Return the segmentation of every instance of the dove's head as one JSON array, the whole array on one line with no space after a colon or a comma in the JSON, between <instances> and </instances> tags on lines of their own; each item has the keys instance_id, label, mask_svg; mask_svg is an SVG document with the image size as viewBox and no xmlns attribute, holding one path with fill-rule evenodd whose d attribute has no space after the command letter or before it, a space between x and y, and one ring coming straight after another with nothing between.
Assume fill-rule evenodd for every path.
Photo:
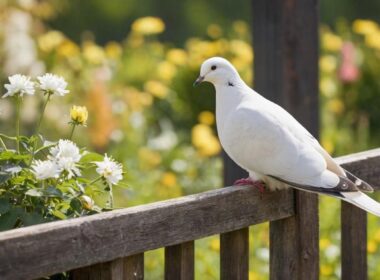
<instances>
[{"instance_id":1,"label":"dove's head","mask_svg":"<svg viewBox=\"0 0 380 280\"><path fill-rule=\"evenodd\" d=\"M223 58L219 57L213 57L204 61L201 67L200 71L200 75L194 83L194 87L195 86L202 82L206 81L210 82L215 85L220 85L224 84L228 85L232 85L240 80L239 74L232 64L227 60Z\"/></svg>"}]
</instances>

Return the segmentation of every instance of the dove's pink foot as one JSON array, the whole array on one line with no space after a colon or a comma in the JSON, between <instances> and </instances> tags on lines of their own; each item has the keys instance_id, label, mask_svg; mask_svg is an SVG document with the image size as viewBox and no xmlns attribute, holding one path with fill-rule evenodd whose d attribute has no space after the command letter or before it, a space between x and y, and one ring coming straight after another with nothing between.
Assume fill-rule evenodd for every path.
<instances>
[{"instance_id":1,"label":"dove's pink foot","mask_svg":"<svg viewBox=\"0 0 380 280\"><path fill-rule=\"evenodd\" d=\"M254 181L248 177L249 178L244 178L236 180L233 185L240 186L248 185L251 186L255 187L261 192L259 193L264 193L265 191L265 183L259 180L255 181Z\"/></svg>"}]
</instances>

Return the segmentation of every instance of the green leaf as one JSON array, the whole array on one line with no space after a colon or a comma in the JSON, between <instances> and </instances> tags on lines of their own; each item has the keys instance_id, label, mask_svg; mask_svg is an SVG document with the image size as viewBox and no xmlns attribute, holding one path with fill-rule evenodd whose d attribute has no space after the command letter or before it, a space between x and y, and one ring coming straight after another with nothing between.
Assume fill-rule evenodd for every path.
<instances>
[{"instance_id":1,"label":"green leaf","mask_svg":"<svg viewBox=\"0 0 380 280\"><path fill-rule=\"evenodd\" d=\"M0 184L2 184L8 181L12 176L10 173L0 172Z\"/></svg>"},{"instance_id":2,"label":"green leaf","mask_svg":"<svg viewBox=\"0 0 380 280\"><path fill-rule=\"evenodd\" d=\"M63 213L57 210L53 210L55 211L52 211L52 214L56 217L63 220L63 219L67 219L67 216Z\"/></svg>"},{"instance_id":3,"label":"green leaf","mask_svg":"<svg viewBox=\"0 0 380 280\"><path fill-rule=\"evenodd\" d=\"M37 154L42 151L46 149L48 149L57 145L57 143L55 142L49 142L45 141L42 147L38 148L35 152L35 154Z\"/></svg>"},{"instance_id":4,"label":"green leaf","mask_svg":"<svg viewBox=\"0 0 380 280\"><path fill-rule=\"evenodd\" d=\"M20 209L16 208L14 208L7 212L7 213L0 215L0 231L8 230L14 228L18 219L20 215Z\"/></svg>"},{"instance_id":5,"label":"green leaf","mask_svg":"<svg viewBox=\"0 0 380 280\"><path fill-rule=\"evenodd\" d=\"M88 152L90 153L87 153L83 156L82 157L80 161L80 163L89 163L97 161L103 161L103 156L97 153L92 152Z\"/></svg>"},{"instance_id":6,"label":"green leaf","mask_svg":"<svg viewBox=\"0 0 380 280\"><path fill-rule=\"evenodd\" d=\"M43 223L47 221L41 214L34 212L30 213L23 213L22 218L23 224L26 226L37 224L39 224Z\"/></svg>"},{"instance_id":7,"label":"green leaf","mask_svg":"<svg viewBox=\"0 0 380 280\"><path fill-rule=\"evenodd\" d=\"M43 196L50 197L63 197L63 195L61 191L53 186L49 186L46 190L43 191Z\"/></svg>"},{"instance_id":8,"label":"green leaf","mask_svg":"<svg viewBox=\"0 0 380 280\"><path fill-rule=\"evenodd\" d=\"M82 204L80 200L76 198L75 198L71 200L70 205L72 209L73 210L79 213L81 212L82 208Z\"/></svg>"},{"instance_id":9,"label":"green leaf","mask_svg":"<svg viewBox=\"0 0 380 280\"><path fill-rule=\"evenodd\" d=\"M7 160L25 160L30 159L30 155L26 154L18 154L14 151L9 150L5 151L2 151L0 154L0 160L4 161Z\"/></svg>"},{"instance_id":10,"label":"green leaf","mask_svg":"<svg viewBox=\"0 0 380 280\"><path fill-rule=\"evenodd\" d=\"M35 197L41 197L43 196L43 192L41 190L35 189L31 189L29 190L24 194Z\"/></svg>"},{"instance_id":11,"label":"green leaf","mask_svg":"<svg viewBox=\"0 0 380 280\"><path fill-rule=\"evenodd\" d=\"M10 204L8 199L6 198L0 198L0 215L5 213L9 211L11 208L11 204Z\"/></svg>"}]
</instances>

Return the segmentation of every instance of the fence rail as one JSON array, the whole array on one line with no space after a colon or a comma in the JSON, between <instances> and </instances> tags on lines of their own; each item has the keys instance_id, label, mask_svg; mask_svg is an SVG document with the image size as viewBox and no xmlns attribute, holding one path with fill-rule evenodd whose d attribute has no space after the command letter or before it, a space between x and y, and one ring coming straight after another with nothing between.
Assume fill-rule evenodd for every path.
<instances>
[{"instance_id":1,"label":"fence rail","mask_svg":"<svg viewBox=\"0 0 380 280\"><path fill-rule=\"evenodd\" d=\"M259 194L255 188L244 187L229 187L174 199L70 220L49 223L12 230L0 233L0 271L1 279L32 279L64 271L73 270L72 279L143 279L143 252L165 246L165 269L166 279L194 279L194 240L215 234L223 233L221 239L222 246L221 255L221 279L230 279L232 274L239 279L247 279L248 271L248 227L262 222L279 220L291 217L295 214L295 205L294 192L290 190ZM360 209L344 204L342 214L342 248L344 252L342 262L342 272L346 279L366 279L366 214ZM378 187L380 177L380 148L336 159L345 167ZM277 252L289 247L291 240L287 240L281 247L271 247L271 265L288 260L281 259L282 254ZM271 229L271 235L280 236L281 227Z\"/></svg>"}]
</instances>

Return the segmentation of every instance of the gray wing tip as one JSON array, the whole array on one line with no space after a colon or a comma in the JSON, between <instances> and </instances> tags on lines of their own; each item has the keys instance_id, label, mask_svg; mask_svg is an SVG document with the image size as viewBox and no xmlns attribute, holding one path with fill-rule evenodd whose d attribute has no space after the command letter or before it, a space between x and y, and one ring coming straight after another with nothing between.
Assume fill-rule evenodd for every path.
<instances>
[{"instance_id":1,"label":"gray wing tip","mask_svg":"<svg viewBox=\"0 0 380 280\"><path fill-rule=\"evenodd\" d=\"M344 170L348 179L355 184L355 185L359 190L371 193L375 191L374 190L371 185L370 185L366 182L360 179L348 171L346 170Z\"/></svg>"}]
</instances>

